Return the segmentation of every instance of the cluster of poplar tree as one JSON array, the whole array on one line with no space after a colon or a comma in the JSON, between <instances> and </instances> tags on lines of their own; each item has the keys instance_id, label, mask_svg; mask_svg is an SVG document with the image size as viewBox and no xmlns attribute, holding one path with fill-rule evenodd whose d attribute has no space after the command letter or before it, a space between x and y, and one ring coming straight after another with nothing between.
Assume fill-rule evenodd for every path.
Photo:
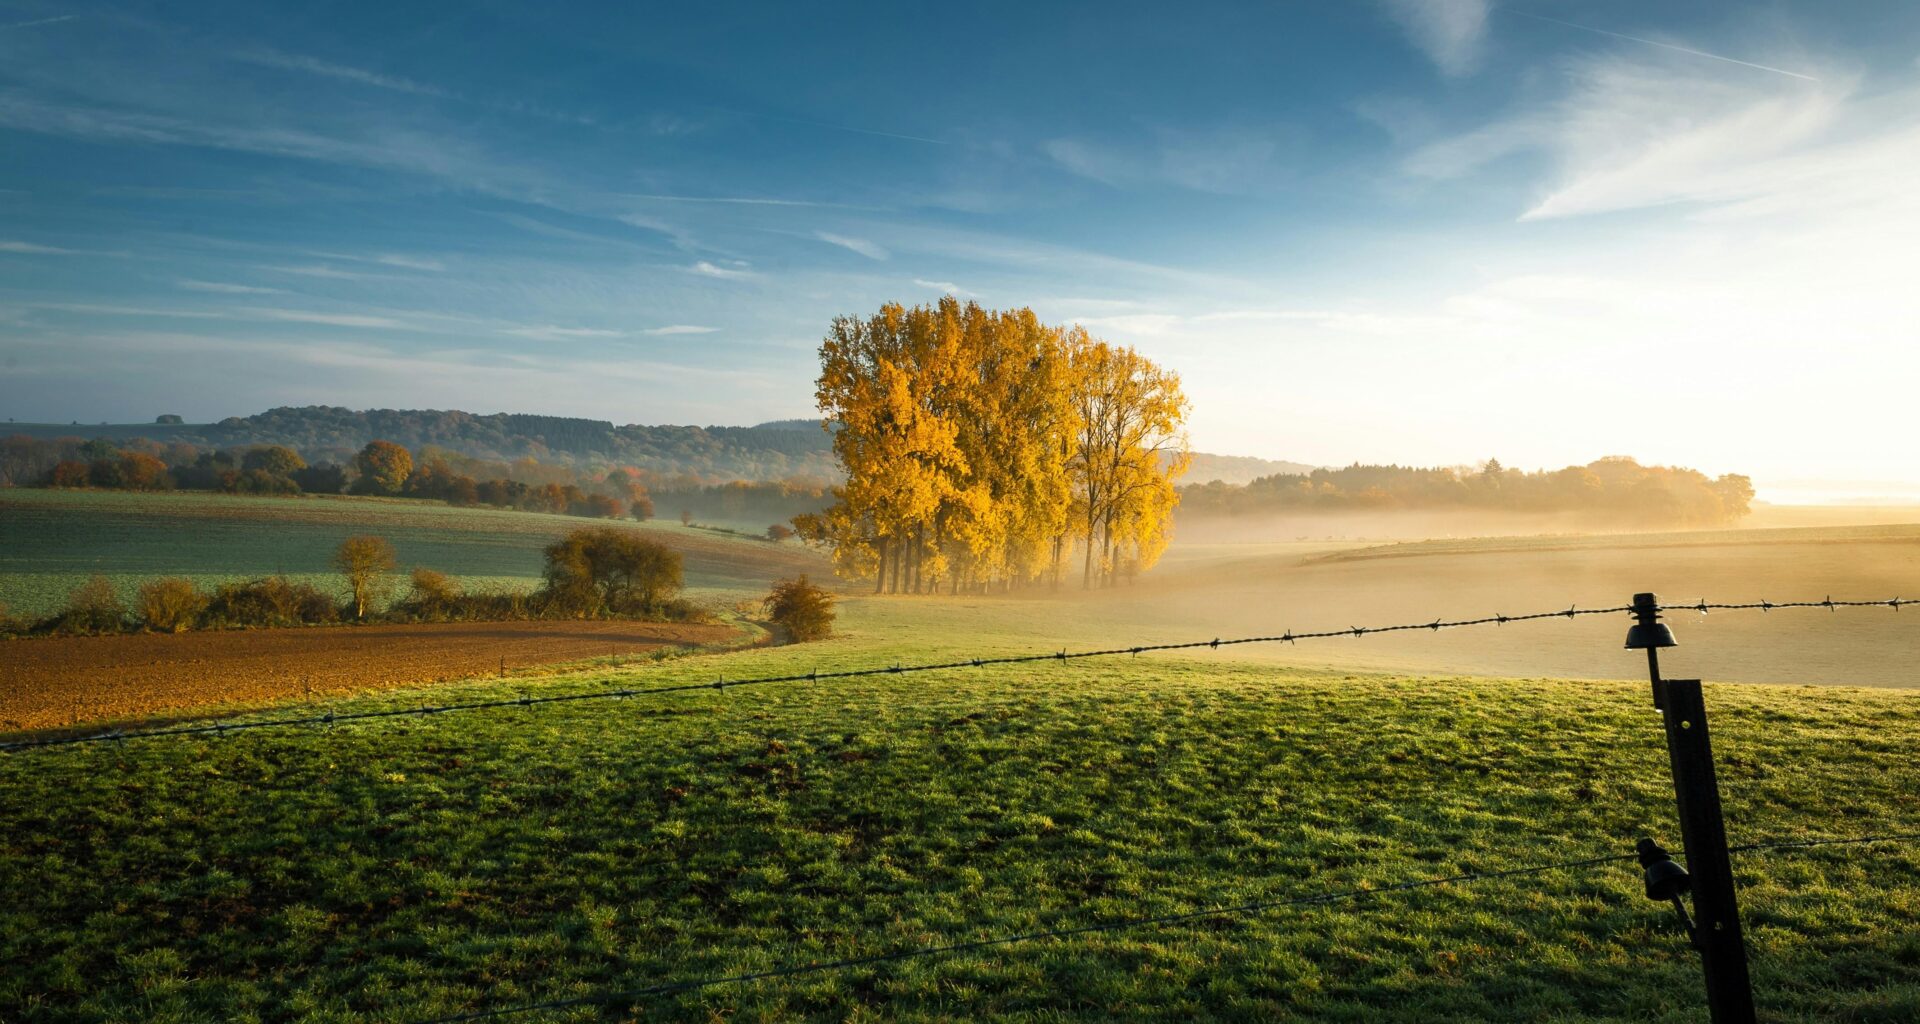
<instances>
[{"instance_id":1,"label":"cluster of poplar tree","mask_svg":"<svg viewBox=\"0 0 1920 1024\"><path fill-rule=\"evenodd\" d=\"M1084 329L1044 325L1029 308L995 311L948 297L931 306L886 305L871 317L838 317L822 343L817 399L846 479L826 512L795 519L804 537L830 546L842 577L873 580L877 593L975 593L1044 584L1057 587L1075 559L1084 586L1106 585L1150 567L1164 549L1178 493L1174 484L1191 459L1182 425L1188 408L1177 376L1130 349L1090 337Z\"/></svg>"}]
</instances>

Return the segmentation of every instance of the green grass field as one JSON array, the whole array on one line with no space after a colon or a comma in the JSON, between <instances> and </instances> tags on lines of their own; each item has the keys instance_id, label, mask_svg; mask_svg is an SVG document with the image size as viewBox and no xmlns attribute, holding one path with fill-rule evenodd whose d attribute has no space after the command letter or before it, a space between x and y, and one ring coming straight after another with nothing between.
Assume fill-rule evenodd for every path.
<instances>
[{"instance_id":1,"label":"green grass field","mask_svg":"<svg viewBox=\"0 0 1920 1024\"><path fill-rule=\"evenodd\" d=\"M128 596L149 578L172 575L189 577L206 587L278 572L341 593L345 582L330 570L330 558L342 539L356 533L377 533L394 543L403 570L419 565L454 575L470 588L530 590L540 580L543 547L567 531L603 521L526 512L450 507L435 502L338 497L262 498L193 493L143 494L126 492L13 489L0 492L0 602L16 615L50 615L89 574L104 573ZM769 579L802 571L819 572L821 561L800 549L652 520L626 526L647 531L684 553L690 595L730 600L764 592Z\"/></svg>"},{"instance_id":2,"label":"green grass field","mask_svg":"<svg viewBox=\"0 0 1920 1024\"><path fill-rule=\"evenodd\" d=\"M1658 724L1641 685L1377 675L1152 657L764 687L291 731L42 750L0 759L0 1020L36 1021L400 1020L1027 931L1626 852L1641 834L1678 844ZM535 1015L532 1020L955 1020L1705 1021L1695 959L1628 863L1157 928L1111 932ZM1920 701L1888 691L1714 685L1708 690L1733 842L1920 830ZM1910 1021L1920 1014L1920 845L1742 856L1737 865L1759 993L1767 1021ZM547 692L921 660L1018 645L1018 631L966 628L931 601L852 601L841 637L824 643L556 679ZM448 687L341 704L361 708L518 693L523 684Z\"/></svg>"}]
</instances>

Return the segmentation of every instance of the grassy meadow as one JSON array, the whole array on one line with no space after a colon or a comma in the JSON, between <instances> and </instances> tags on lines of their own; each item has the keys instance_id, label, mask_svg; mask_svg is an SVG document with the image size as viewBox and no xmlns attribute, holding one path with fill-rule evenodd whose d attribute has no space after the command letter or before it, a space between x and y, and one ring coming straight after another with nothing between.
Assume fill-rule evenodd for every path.
<instances>
[{"instance_id":1,"label":"grassy meadow","mask_svg":"<svg viewBox=\"0 0 1920 1024\"><path fill-rule=\"evenodd\" d=\"M540 581L543 547L568 531L606 521L520 511L453 507L427 501L347 497L266 498L197 493L144 494L135 492L15 489L0 491L0 602L15 614L39 616L56 611L71 590L93 573L104 573L129 597L148 578L185 576L205 587L276 573L339 593L347 588L329 563L341 539L357 533L375 533L393 542L403 570L420 565L455 576L470 589L529 590ZM690 596L733 598L764 591L771 578L817 569L817 560L800 549L659 520L625 526L647 531L683 552Z\"/></svg>"},{"instance_id":2,"label":"grassy meadow","mask_svg":"<svg viewBox=\"0 0 1920 1024\"><path fill-rule=\"evenodd\" d=\"M1659 729L1641 684L1376 675L1149 656L1131 659L762 687L291 731L42 750L0 759L0 959L0 1018L34 1021L399 1020L1012 933L1625 852L1644 834L1678 845ZM935 1020L1279 1019L1369 1021L1570 1020L1704 1021L1695 960L1627 863L1059 940L534 1015L528 1019ZM1920 829L1920 703L1893 691L1714 685L1708 692L1733 842ZM1897 1021L1920 1015L1920 845L1742 856L1739 881L1767 1021ZM546 692L946 657L1013 640L955 628L931 602L853 601L841 636L825 643L556 678ZM475 684L340 703L341 710L518 693L524 686Z\"/></svg>"},{"instance_id":3,"label":"grassy meadow","mask_svg":"<svg viewBox=\"0 0 1920 1024\"><path fill-rule=\"evenodd\" d=\"M735 689L196 738L159 738L0 755L0 963L0 1021L400 1021L1013 934L1631 852L1640 835L1680 846L1662 738L1621 619L1596 617L1481 629ZM923 1020L1706 1021L1696 959L1628 862L1021 944L527 1015L527 1020ZM338 699L324 706L350 711L1073 648L1621 603L1637 588L1689 599L1919 593L1912 530L1708 534L1366 547L1351 543L1185 544L1141 581L1100 593L952 599L849 596L836 638L813 644ZM316 566L346 532L387 534L403 558L477 579L532 581L542 543L581 520L397 502L9 493L0 595L15 602L25 579L188 574L207 580ZM1733 843L1920 831L1920 702L1900 690L1712 683L1707 691ZM1742 855L1736 863L1763 1020L1894 1022L1920 1018L1920 843ZM1910 686L1915 612L1864 610L1676 617L1670 676ZM739 597L816 560L802 551L668 525L643 526L687 547L690 583Z\"/></svg>"}]
</instances>

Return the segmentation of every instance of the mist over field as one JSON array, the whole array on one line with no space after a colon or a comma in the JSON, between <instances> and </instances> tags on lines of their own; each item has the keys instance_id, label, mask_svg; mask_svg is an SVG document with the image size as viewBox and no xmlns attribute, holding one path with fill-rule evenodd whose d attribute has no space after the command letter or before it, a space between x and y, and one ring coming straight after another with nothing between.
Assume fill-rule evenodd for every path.
<instances>
[{"instance_id":1,"label":"mist over field","mask_svg":"<svg viewBox=\"0 0 1920 1024\"><path fill-rule=\"evenodd\" d=\"M1920 1021L1920 342L1919 4L1382 0L1347 3L456 5L9 1L0 11L0 971L0 1021L325 1024L529 1021L1785 1024Z\"/></svg>"}]
</instances>

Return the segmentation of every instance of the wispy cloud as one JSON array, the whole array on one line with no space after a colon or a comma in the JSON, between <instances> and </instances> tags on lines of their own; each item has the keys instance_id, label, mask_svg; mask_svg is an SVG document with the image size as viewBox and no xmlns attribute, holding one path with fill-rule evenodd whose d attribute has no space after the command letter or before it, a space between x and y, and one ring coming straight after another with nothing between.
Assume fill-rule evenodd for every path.
<instances>
[{"instance_id":1,"label":"wispy cloud","mask_svg":"<svg viewBox=\"0 0 1920 1024\"><path fill-rule=\"evenodd\" d=\"M79 303L36 302L26 304L31 308L96 315L147 318L173 318L219 320L247 320L375 329L416 330L422 329L392 317L352 314L339 314L269 307L236 307L224 309L188 309Z\"/></svg>"},{"instance_id":2,"label":"wispy cloud","mask_svg":"<svg viewBox=\"0 0 1920 1024\"><path fill-rule=\"evenodd\" d=\"M1920 157L1920 133L1903 114L1915 91L1870 97L1857 96L1850 81L1829 80L1808 87L1767 76L1725 76L1682 58L1606 55L1572 63L1567 92L1555 101L1416 151L1406 163L1410 173L1440 179L1464 176L1509 153L1542 153L1555 166L1554 179L1522 214L1524 220L1543 220L1685 203L1722 212L1806 210L1905 202L1907 171Z\"/></svg>"},{"instance_id":3,"label":"wispy cloud","mask_svg":"<svg viewBox=\"0 0 1920 1024\"><path fill-rule=\"evenodd\" d=\"M719 328L695 325L676 324L652 328L642 329L638 333L651 336L668 336L708 334L717 332Z\"/></svg>"},{"instance_id":4,"label":"wispy cloud","mask_svg":"<svg viewBox=\"0 0 1920 1024\"><path fill-rule=\"evenodd\" d=\"M625 332L607 329L567 327L551 325L540 325L507 329L503 333L531 339L551 341L602 338L613 338L625 336Z\"/></svg>"},{"instance_id":5,"label":"wispy cloud","mask_svg":"<svg viewBox=\"0 0 1920 1024\"><path fill-rule=\"evenodd\" d=\"M337 314L274 308L247 308L236 311L267 320L343 327L412 330L416 328L399 320L388 317L353 314Z\"/></svg>"},{"instance_id":6,"label":"wispy cloud","mask_svg":"<svg viewBox=\"0 0 1920 1024\"><path fill-rule=\"evenodd\" d=\"M16 94L0 95L0 127L106 143L194 146L410 173L453 183L490 195L519 199L551 184L545 176L476 145L468 135L427 134L411 126L384 125L375 130L359 125L345 125L344 134L335 135L289 127L277 119L266 123L225 123L106 107L45 102Z\"/></svg>"},{"instance_id":7,"label":"wispy cloud","mask_svg":"<svg viewBox=\"0 0 1920 1024\"><path fill-rule=\"evenodd\" d=\"M371 261L386 265L410 269L430 271L444 271L445 265L440 261L428 258L391 254L386 254L373 257Z\"/></svg>"},{"instance_id":8,"label":"wispy cloud","mask_svg":"<svg viewBox=\"0 0 1920 1024\"><path fill-rule=\"evenodd\" d=\"M384 277L385 275L343 270L338 268L320 264L307 265L272 265L264 268L275 272L316 278L346 280L357 280Z\"/></svg>"},{"instance_id":9,"label":"wispy cloud","mask_svg":"<svg viewBox=\"0 0 1920 1024\"><path fill-rule=\"evenodd\" d=\"M848 204L820 201L744 196L699 196L645 193L622 193L623 198L662 202L787 207L850 208Z\"/></svg>"},{"instance_id":10,"label":"wispy cloud","mask_svg":"<svg viewBox=\"0 0 1920 1024\"><path fill-rule=\"evenodd\" d=\"M976 293L963 288L953 282L945 281L938 281L915 278L912 283L919 286L929 288L960 297L975 297Z\"/></svg>"},{"instance_id":11,"label":"wispy cloud","mask_svg":"<svg viewBox=\"0 0 1920 1024\"><path fill-rule=\"evenodd\" d=\"M284 294L282 289L237 284L233 283L186 279L178 282L178 286L186 290L223 294Z\"/></svg>"},{"instance_id":12,"label":"wispy cloud","mask_svg":"<svg viewBox=\"0 0 1920 1024\"><path fill-rule=\"evenodd\" d=\"M825 129L840 132L941 146L950 145L947 141L927 137L794 117L764 113L735 111L746 116L765 120Z\"/></svg>"},{"instance_id":13,"label":"wispy cloud","mask_svg":"<svg viewBox=\"0 0 1920 1024\"><path fill-rule=\"evenodd\" d=\"M1077 176L1119 188L1164 185L1222 195L1255 193L1271 189L1290 178L1291 155L1304 149L1304 140L1286 126L1243 127L1222 125L1210 128L1159 127L1140 137L1112 141L1065 136L1045 141L1040 149L1055 165Z\"/></svg>"},{"instance_id":14,"label":"wispy cloud","mask_svg":"<svg viewBox=\"0 0 1920 1024\"><path fill-rule=\"evenodd\" d=\"M1421 49L1444 74L1457 76L1471 71L1478 63L1491 6L1488 0L1385 0L1386 6L1415 45Z\"/></svg>"},{"instance_id":15,"label":"wispy cloud","mask_svg":"<svg viewBox=\"0 0 1920 1024\"><path fill-rule=\"evenodd\" d=\"M84 251L44 245L15 240L0 240L0 253L55 255L85 255Z\"/></svg>"},{"instance_id":16,"label":"wispy cloud","mask_svg":"<svg viewBox=\"0 0 1920 1024\"><path fill-rule=\"evenodd\" d=\"M0 25L0 31L8 31L58 23L74 20L79 15L63 15Z\"/></svg>"},{"instance_id":17,"label":"wispy cloud","mask_svg":"<svg viewBox=\"0 0 1920 1024\"><path fill-rule=\"evenodd\" d=\"M1157 336L1166 334L1181 323L1182 317L1171 314L1142 313L1089 317L1068 317L1069 321L1091 329L1109 329L1136 336Z\"/></svg>"},{"instance_id":18,"label":"wispy cloud","mask_svg":"<svg viewBox=\"0 0 1920 1024\"><path fill-rule=\"evenodd\" d=\"M1669 42L1621 33L1513 9L1502 9L1507 13L1538 21L1557 25L1581 31L1668 50L1680 53L1769 72L1811 82L1819 82L1818 77L1773 66L1746 61Z\"/></svg>"},{"instance_id":19,"label":"wispy cloud","mask_svg":"<svg viewBox=\"0 0 1920 1024\"><path fill-rule=\"evenodd\" d=\"M455 95L437 86L397 76L330 62L307 56L284 53L272 50L259 50L234 55L237 59L254 64L308 73L393 91L426 96L451 98Z\"/></svg>"},{"instance_id":20,"label":"wispy cloud","mask_svg":"<svg viewBox=\"0 0 1920 1024\"><path fill-rule=\"evenodd\" d=\"M813 234L819 240L851 251L874 260L883 261L889 258L888 250L868 240L821 231L817 231Z\"/></svg>"},{"instance_id":21,"label":"wispy cloud","mask_svg":"<svg viewBox=\"0 0 1920 1024\"><path fill-rule=\"evenodd\" d=\"M720 279L733 280L747 279L755 276L750 270L729 268L720 266L710 261L700 260L688 268L691 272L701 275Z\"/></svg>"}]
</instances>

